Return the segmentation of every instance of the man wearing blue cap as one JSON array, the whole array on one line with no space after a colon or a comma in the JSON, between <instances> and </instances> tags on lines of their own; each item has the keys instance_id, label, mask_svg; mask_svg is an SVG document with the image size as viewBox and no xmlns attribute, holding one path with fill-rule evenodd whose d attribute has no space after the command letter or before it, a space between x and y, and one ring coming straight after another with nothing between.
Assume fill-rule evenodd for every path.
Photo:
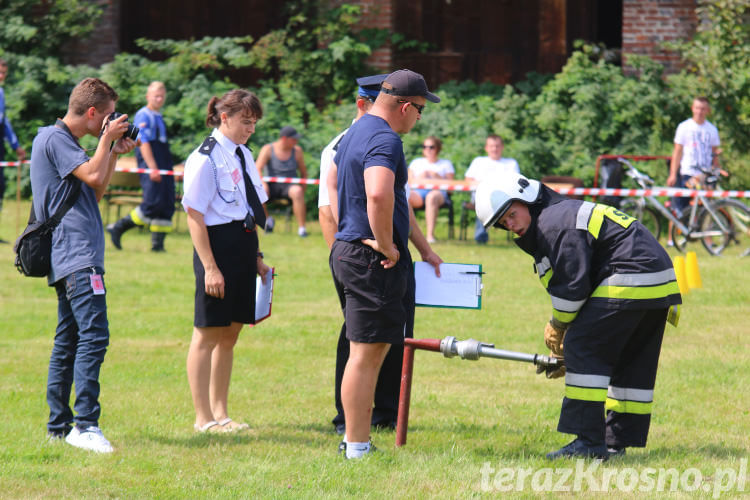
<instances>
[{"instance_id":1,"label":"man wearing blue cap","mask_svg":"<svg viewBox=\"0 0 750 500\"><path fill-rule=\"evenodd\" d=\"M377 380L371 424L377 428L394 428L396 423L400 391L400 380L403 351L403 345L397 344L389 349ZM330 249L333 243L337 227L332 215L326 182L326 178L339 144L349 129L345 129L330 142L321 155L319 202L319 219L325 240ZM341 329L338 341L335 374L335 404L337 412L332 421L338 434L345 434L345 420L343 406L341 400L341 384L345 368L349 355L349 342L346 337L346 324ZM382 74L357 78L358 92L356 101L357 114L352 123L356 122L370 110L380 91L381 84L389 74ZM432 250L417 224L410 208L411 239L423 259L436 265L443 261ZM413 303L415 284L411 273L409 279L406 307ZM413 337L413 328L414 318L413 314L408 316L405 337Z\"/></svg>"},{"instance_id":2,"label":"man wearing blue cap","mask_svg":"<svg viewBox=\"0 0 750 500\"><path fill-rule=\"evenodd\" d=\"M334 219L338 224L329 260L344 314L350 350L341 386L341 395L345 416L346 433L340 449L345 451L347 458L360 458L374 449L368 440L376 382L384 359L392 344L402 344L409 316L413 317L414 303L409 298L409 276L412 272L408 243L410 221L409 208L404 187L409 177L399 134L406 133L413 128L419 118L427 100L437 103L441 100L429 91L423 77L409 70L400 70L390 74L383 82L380 92L369 112L354 123L341 141L326 180ZM428 256L430 262L438 268L441 259L430 250Z\"/></svg>"},{"instance_id":3,"label":"man wearing blue cap","mask_svg":"<svg viewBox=\"0 0 750 500\"><path fill-rule=\"evenodd\" d=\"M325 241L330 249L334 240L334 235L337 229L331 211L326 181L328 172L338 148L339 144L349 129L347 128L339 134L326 146L321 154L319 185L319 220ZM357 78L358 90L356 101L357 113L351 124L353 124L368 112L377 98L382 83L389 74L381 74Z\"/></svg>"}]
</instances>

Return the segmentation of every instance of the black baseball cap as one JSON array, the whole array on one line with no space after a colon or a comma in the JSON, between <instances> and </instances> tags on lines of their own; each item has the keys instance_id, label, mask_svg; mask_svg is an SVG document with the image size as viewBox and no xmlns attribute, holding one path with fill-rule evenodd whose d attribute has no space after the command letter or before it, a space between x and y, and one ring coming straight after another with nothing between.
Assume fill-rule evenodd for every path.
<instances>
[{"instance_id":1,"label":"black baseball cap","mask_svg":"<svg viewBox=\"0 0 750 500\"><path fill-rule=\"evenodd\" d=\"M294 139L299 139L300 137L299 133L298 133L294 127L290 126L285 126L281 129L280 134L281 137L286 137Z\"/></svg>"},{"instance_id":2,"label":"black baseball cap","mask_svg":"<svg viewBox=\"0 0 750 500\"><path fill-rule=\"evenodd\" d=\"M381 74L377 75L374 75L357 78L356 82L359 87L358 90L358 95L369 98L372 100L376 99L381 89L381 85L388 75L389 74Z\"/></svg>"},{"instance_id":3,"label":"black baseball cap","mask_svg":"<svg viewBox=\"0 0 750 500\"><path fill-rule=\"evenodd\" d=\"M396 96L421 96L434 103L440 103L440 98L428 90L424 77L420 74L407 69L402 69L394 72L386 77L381 88L381 92Z\"/></svg>"}]
</instances>

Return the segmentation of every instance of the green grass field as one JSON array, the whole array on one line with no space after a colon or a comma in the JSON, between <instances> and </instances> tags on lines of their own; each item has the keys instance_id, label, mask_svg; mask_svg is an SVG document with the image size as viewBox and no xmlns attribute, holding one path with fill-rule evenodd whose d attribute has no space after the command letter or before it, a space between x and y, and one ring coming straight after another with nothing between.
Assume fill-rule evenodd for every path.
<instances>
[{"instance_id":1,"label":"green grass field","mask_svg":"<svg viewBox=\"0 0 750 500\"><path fill-rule=\"evenodd\" d=\"M261 236L261 247L278 274L271 319L243 331L236 349L230 400L230 415L255 427L254 435L196 435L192 428L194 416L185 371L185 360L191 334L193 284L191 243L180 214L181 231L166 238L167 254L150 254L148 234L132 230L123 237L124 251L118 252L107 242L106 273L111 341L101 375L102 430L117 450L104 457L46 440L46 373L56 322L56 296L44 280L21 277L12 265L12 245L0 244L0 413L4 425L0 437L0 498L461 498L507 495L518 497L600 496L603 489L616 496L663 497L658 480L666 468L676 471L660 485L674 497L738 497L750 490L746 477L750 432L747 389L750 348L748 261L732 253L713 259L695 244L704 287L685 296L680 328L667 327L658 376L649 446L603 465L562 461L550 464L543 455L572 439L555 431L564 382L536 375L531 365L491 359L468 361L419 350L416 355L408 445L395 449L393 432L375 432L372 439L381 452L360 462L346 462L336 452L339 439L332 428L335 344L342 319L328 269L326 248L317 226L310 224L311 237L302 240L279 223L275 234ZM549 299L532 271L532 261L496 230L488 247L455 241L437 243L434 248L446 262L481 263L486 272L482 311L420 308L416 311L416 338L475 338L509 350L546 353L541 333L550 313ZM15 204L7 201L0 222L0 237L9 240L15 237ZM591 473L576 482L578 466ZM26 203L19 210L22 223L29 209Z\"/></svg>"}]
</instances>

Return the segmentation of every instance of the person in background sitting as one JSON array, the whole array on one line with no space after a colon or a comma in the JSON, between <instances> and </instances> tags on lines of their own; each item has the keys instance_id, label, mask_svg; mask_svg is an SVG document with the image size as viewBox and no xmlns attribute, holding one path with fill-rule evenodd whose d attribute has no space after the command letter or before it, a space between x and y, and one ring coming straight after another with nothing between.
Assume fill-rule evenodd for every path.
<instances>
[{"instance_id":1,"label":"person in background sitting","mask_svg":"<svg viewBox=\"0 0 750 500\"><path fill-rule=\"evenodd\" d=\"M447 179L454 179L455 169L450 160L438 158L442 148L442 143L436 136L429 136L424 140L422 145L423 157L413 160L409 166L409 182L418 182L422 180ZM431 244L436 242L434 231L439 209L449 200L447 191L426 189L415 189L410 192L409 202L413 209L425 208L426 232L427 241Z\"/></svg>"}]
</instances>

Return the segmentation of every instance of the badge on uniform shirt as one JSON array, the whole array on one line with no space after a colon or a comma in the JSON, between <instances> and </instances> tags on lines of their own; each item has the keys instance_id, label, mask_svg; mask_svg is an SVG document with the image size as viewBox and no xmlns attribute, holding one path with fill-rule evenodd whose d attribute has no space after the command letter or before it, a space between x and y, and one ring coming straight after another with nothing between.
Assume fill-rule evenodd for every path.
<instances>
[{"instance_id":1,"label":"badge on uniform shirt","mask_svg":"<svg viewBox=\"0 0 750 500\"><path fill-rule=\"evenodd\" d=\"M235 186L239 184L240 181L242 176L241 175L239 169L233 169L231 173L231 177L233 182Z\"/></svg>"},{"instance_id":2,"label":"badge on uniform shirt","mask_svg":"<svg viewBox=\"0 0 750 500\"><path fill-rule=\"evenodd\" d=\"M92 290L94 295L105 295L105 290L103 282L102 275L100 274L91 274L90 277Z\"/></svg>"}]
</instances>

